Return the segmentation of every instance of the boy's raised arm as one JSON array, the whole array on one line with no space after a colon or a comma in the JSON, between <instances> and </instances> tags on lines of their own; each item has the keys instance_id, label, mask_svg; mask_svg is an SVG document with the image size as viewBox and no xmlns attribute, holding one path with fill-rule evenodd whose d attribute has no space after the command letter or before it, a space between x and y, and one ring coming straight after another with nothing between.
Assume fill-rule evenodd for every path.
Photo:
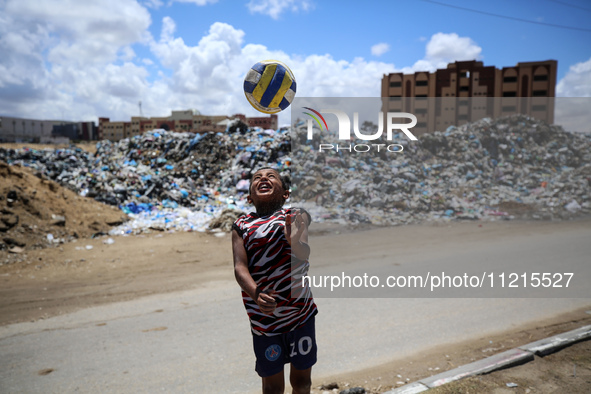
<instances>
[{"instance_id":1,"label":"boy's raised arm","mask_svg":"<svg viewBox=\"0 0 591 394\"><path fill-rule=\"evenodd\" d=\"M303 260L308 260L310 253L310 248L308 244L308 228L309 218L305 217L299 210L297 213L286 215L285 235L291 247L292 251L297 258Z\"/></svg>"}]
</instances>

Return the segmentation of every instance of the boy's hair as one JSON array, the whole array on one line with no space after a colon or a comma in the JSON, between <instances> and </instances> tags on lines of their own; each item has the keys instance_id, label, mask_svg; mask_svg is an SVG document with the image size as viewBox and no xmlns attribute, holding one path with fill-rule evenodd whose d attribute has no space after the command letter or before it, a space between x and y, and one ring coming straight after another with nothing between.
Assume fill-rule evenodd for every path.
<instances>
[{"instance_id":1,"label":"boy's hair","mask_svg":"<svg viewBox=\"0 0 591 394\"><path fill-rule=\"evenodd\" d=\"M288 176L281 176L281 174L278 169L269 166L265 166L265 167L258 168L256 171L252 172L250 177L249 194L251 193L252 180L256 172L263 170L268 169L275 171L279 175L283 189L287 191L289 190L291 184L290 180Z\"/></svg>"}]
</instances>

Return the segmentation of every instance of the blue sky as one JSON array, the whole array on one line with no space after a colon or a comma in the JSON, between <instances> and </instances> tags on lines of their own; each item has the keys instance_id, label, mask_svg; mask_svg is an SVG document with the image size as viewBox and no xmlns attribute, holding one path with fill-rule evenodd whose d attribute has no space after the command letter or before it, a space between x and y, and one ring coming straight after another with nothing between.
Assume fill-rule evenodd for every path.
<instances>
[{"instance_id":1,"label":"blue sky","mask_svg":"<svg viewBox=\"0 0 591 394\"><path fill-rule=\"evenodd\" d=\"M558 78L557 95L569 97L591 97L591 3L584 0L500 0L493 2L457 0L324 1L314 0L251 0L245 1L213 0L50 0L0 0L0 53L6 54L0 57L0 115L44 119L93 120L103 116L122 121L139 114L138 101L145 116L164 116L174 109L195 108L206 114L245 113L250 116L256 115L242 94L242 81L249 67L261 59L276 58L291 66L298 83L298 96L379 96L381 75L390 72L432 71L453 61L477 59L495 67L511 66L523 61L558 59ZM481 14L497 14L538 24ZM483 12L477 13L453 7L467 8ZM554 27L549 25L567 26L571 29Z\"/></svg>"},{"instance_id":2,"label":"blue sky","mask_svg":"<svg viewBox=\"0 0 591 394\"><path fill-rule=\"evenodd\" d=\"M149 31L158 37L164 16L171 16L177 23L177 34L183 38L187 45L197 45L199 40L207 31L212 21L224 22L244 31L246 41L264 45L271 49L279 49L291 55L330 54L333 58L351 61L357 57L378 60L394 64L398 68L408 67L424 57L426 40L438 32L455 33L462 37L469 37L483 48L482 59L487 64L510 66L520 61L559 59L559 78L563 77L569 65L588 60L591 54L591 3L584 1L578 2L586 11L549 0L528 1L522 0L515 1L499 0L494 2L443 0L447 4L539 22L589 29L589 33L509 20L460 10L418 0L368 1L364 2L338 1L307 2L308 10L291 11L287 9L274 18L266 14L248 12L247 2L241 3L221 0L198 10L190 3L165 5L152 12L154 22ZM372 56L371 47L380 42L388 43L390 50L381 56ZM569 0L571 4L576 5L578 0Z\"/></svg>"}]
</instances>

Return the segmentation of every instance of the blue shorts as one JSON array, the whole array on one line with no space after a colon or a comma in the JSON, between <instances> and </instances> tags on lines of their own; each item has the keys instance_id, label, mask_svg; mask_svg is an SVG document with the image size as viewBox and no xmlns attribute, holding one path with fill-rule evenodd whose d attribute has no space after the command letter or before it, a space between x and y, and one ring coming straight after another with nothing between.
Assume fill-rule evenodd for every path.
<instances>
[{"instance_id":1,"label":"blue shorts","mask_svg":"<svg viewBox=\"0 0 591 394\"><path fill-rule=\"evenodd\" d=\"M317 348L315 334L315 320L313 315L305 324L290 332L280 334L275 336L253 335L253 345L256 358L256 362L255 369L260 377L268 377L283 371L285 363L291 363L297 370L304 370L313 366L317 360Z\"/></svg>"}]
</instances>

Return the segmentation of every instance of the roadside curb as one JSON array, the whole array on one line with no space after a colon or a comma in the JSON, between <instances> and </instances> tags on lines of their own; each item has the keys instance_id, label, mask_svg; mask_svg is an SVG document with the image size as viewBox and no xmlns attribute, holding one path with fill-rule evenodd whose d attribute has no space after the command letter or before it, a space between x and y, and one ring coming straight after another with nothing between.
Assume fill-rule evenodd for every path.
<instances>
[{"instance_id":1,"label":"roadside curb","mask_svg":"<svg viewBox=\"0 0 591 394\"><path fill-rule=\"evenodd\" d=\"M540 356L544 356L581 341L587 340L591 339L591 324L577 329L530 343L492 356L427 378L421 379L417 381L389 391L382 394L411 394L420 393L428 390L454 381L473 376L485 374L495 371L520 365L533 360L535 355Z\"/></svg>"}]
</instances>

